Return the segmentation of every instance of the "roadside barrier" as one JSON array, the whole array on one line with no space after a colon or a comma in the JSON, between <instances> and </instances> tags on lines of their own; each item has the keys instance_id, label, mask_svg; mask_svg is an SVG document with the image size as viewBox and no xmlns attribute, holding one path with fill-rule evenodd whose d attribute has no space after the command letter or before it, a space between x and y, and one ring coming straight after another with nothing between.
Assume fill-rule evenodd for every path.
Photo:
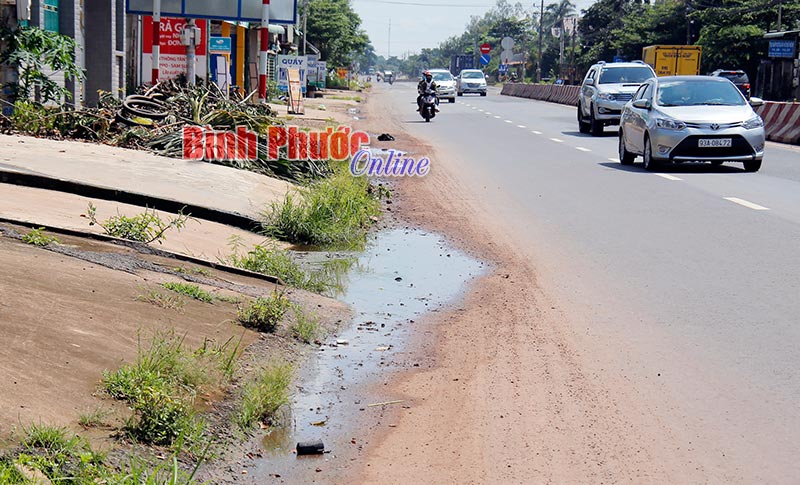
<instances>
[{"instance_id":1,"label":"roadside barrier","mask_svg":"<svg viewBox=\"0 0 800 485\"><path fill-rule=\"evenodd\" d=\"M800 103L782 102L772 102L768 101L763 105L755 109L764 121L767 139L772 141L793 144L800 144Z\"/></svg>"},{"instance_id":2,"label":"roadside barrier","mask_svg":"<svg viewBox=\"0 0 800 485\"><path fill-rule=\"evenodd\" d=\"M541 84L520 84L515 83L504 85L501 92L502 95L521 97L540 100L562 104L577 106L579 89L580 91L580 86L572 86Z\"/></svg>"}]
</instances>

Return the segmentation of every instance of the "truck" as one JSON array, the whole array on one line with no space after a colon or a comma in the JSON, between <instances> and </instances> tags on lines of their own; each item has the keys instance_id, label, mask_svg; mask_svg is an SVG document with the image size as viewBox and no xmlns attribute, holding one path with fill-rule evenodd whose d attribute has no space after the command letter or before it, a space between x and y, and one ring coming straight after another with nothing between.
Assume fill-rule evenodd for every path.
<instances>
[{"instance_id":1,"label":"truck","mask_svg":"<svg viewBox=\"0 0 800 485\"><path fill-rule=\"evenodd\" d=\"M473 55L469 54L470 55L454 55L451 57L450 68L450 73L454 76L458 76L463 69L474 69L474 59Z\"/></svg>"},{"instance_id":2,"label":"truck","mask_svg":"<svg viewBox=\"0 0 800 485\"><path fill-rule=\"evenodd\" d=\"M702 51L702 46L692 45L652 45L643 48L643 60L653 68L657 76L686 75L700 75L700 62Z\"/></svg>"}]
</instances>

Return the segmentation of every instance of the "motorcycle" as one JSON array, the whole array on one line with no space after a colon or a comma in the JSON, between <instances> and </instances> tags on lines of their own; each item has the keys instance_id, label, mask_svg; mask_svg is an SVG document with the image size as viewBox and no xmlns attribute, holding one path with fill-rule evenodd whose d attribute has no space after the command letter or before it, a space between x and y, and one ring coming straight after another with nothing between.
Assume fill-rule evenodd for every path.
<instances>
[{"instance_id":1,"label":"motorcycle","mask_svg":"<svg viewBox=\"0 0 800 485\"><path fill-rule=\"evenodd\" d=\"M390 76L389 78L388 76L388 81L390 85L392 85L394 81L394 76Z\"/></svg>"},{"instance_id":2,"label":"motorcycle","mask_svg":"<svg viewBox=\"0 0 800 485\"><path fill-rule=\"evenodd\" d=\"M422 107L420 111L421 116L428 122L435 117L437 111L436 107L438 103L438 97L435 91L429 90L422 94Z\"/></svg>"}]
</instances>

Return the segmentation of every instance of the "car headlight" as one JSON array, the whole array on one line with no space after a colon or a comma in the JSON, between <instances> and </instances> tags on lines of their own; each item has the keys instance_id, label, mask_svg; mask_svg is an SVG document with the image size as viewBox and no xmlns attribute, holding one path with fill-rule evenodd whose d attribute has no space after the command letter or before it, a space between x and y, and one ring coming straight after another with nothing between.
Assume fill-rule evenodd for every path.
<instances>
[{"instance_id":1,"label":"car headlight","mask_svg":"<svg viewBox=\"0 0 800 485\"><path fill-rule=\"evenodd\" d=\"M687 127L683 122L667 118L659 118L655 120L657 127L669 130L682 130Z\"/></svg>"},{"instance_id":2,"label":"car headlight","mask_svg":"<svg viewBox=\"0 0 800 485\"><path fill-rule=\"evenodd\" d=\"M610 93L598 93L597 96L598 99L603 100L614 100L614 95Z\"/></svg>"},{"instance_id":3,"label":"car headlight","mask_svg":"<svg viewBox=\"0 0 800 485\"><path fill-rule=\"evenodd\" d=\"M755 117L748 120L743 123L743 127L746 129L753 129L763 127L764 125L762 118L759 116L755 116Z\"/></svg>"}]
</instances>

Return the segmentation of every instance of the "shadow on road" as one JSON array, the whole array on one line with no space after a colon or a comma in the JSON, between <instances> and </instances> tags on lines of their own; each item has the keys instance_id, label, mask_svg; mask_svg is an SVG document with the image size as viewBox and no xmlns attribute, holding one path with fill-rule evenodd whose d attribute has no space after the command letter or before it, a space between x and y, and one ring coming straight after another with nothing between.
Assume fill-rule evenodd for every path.
<instances>
[{"instance_id":1,"label":"shadow on road","mask_svg":"<svg viewBox=\"0 0 800 485\"><path fill-rule=\"evenodd\" d=\"M659 166L655 172L660 173L690 174L713 173L744 173L743 168L738 167L731 165L713 166L708 163L682 163L671 165L667 164ZM637 162L633 165L623 165L619 163L603 162L598 165L622 171L638 173L653 173L645 170L641 164Z\"/></svg>"},{"instance_id":2,"label":"shadow on road","mask_svg":"<svg viewBox=\"0 0 800 485\"><path fill-rule=\"evenodd\" d=\"M598 136L594 136L590 134L585 134L578 131L562 131L561 133L566 136L571 136L583 138L601 138L618 137L618 131L604 131L602 135Z\"/></svg>"}]
</instances>

